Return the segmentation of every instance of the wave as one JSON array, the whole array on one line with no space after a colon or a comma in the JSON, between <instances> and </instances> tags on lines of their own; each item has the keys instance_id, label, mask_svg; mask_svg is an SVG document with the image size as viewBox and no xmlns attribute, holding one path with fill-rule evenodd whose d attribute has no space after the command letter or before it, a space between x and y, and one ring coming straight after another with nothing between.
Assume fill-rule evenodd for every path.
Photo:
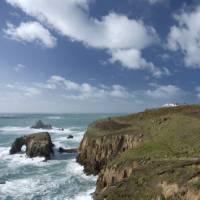
<instances>
[{"instance_id":1,"label":"wave","mask_svg":"<svg viewBox=\"0 0 200 200\"><path fill-rule=\"evenodd\" d=\"M75 197L69 197L73 195L71 194L67 194L63 191L58 193L56 196L52 197L52 193L48 191L59 191L60 187L64 187L63 188L64 191L66 186L65 183L65 178L63 177L58 180L53 180L53 178L49 175L42 175L42 179L38 178L40 177L25 178L8 181L3 185L1 187L0 199L4 200L12 198L18 200L25 199L29 200L33 199L50 200L52 199L57 200L62 200L60 199L69 200L92 200L91 193L95 192L95 188L90 189L85 192L81 192L77 194L75 194Z\"/></svg>"},{"instance_id":2,"label":"wave","mask_svg":"<svg viewBox=\"0 0 200 200\"><path fill-rule=\"evenodd\" d=\"M17 134L17 133L21 134L25 132L26 133L27 131L27 134L37 132L46 132L60 134L66 134L64 135L74 133L78 132L74 130L74 127L70 128L64 128L64 130L61 130L61 129L57 127L53 127L53 129L33 129L29 127L12 126L6 126L4 127L0 127L0 134L4 133L9 134L10 132L10 134L14 133L12 134Z\"/></svg>"},{"instance_id":3,"label":"wave","mask_svg":"<svg viewBox=\"0 0 200 200\"><path fill-rule=\"evenodd\" d=\"M38 166L45 165L45 162L42 162L46 159L43 157L38 157L32 158L28 158L25 153L22 153L11 155L9 153L10 148L8 147L0 147L0 158L6 162L7 162L9 168L15 168L20 166L29 165L33 165Z\"/></svg>"},{"instance_id":4,"label":"wave","mask_svg":"<svg viewBox=\"0 0 200 200\"><path fill-rule=\"evenodd\" d=\"M12 197L12 196L19 200L20 196L27 196L25 195L29 194L27 198L27 199L31 199L33 197L31 193L33 193L37 192L37 188L36 190L38 184L38 180L28 179L16 179L18 180L7 181L6 184L2 185L1 188L2 200L3 198L5 199L10 196ZM0 196L1 198L1 194Z\"/></svg>"},{"instance_id":5,"label":"wave","mask_svg":"<svg viewBox=\"0 0 200 200\"><path fill-rule=\"evenodd\" d=\"M73 200L92 200L92 195L90 194L94 193L95 189L94 187L93 189L91 189L85 192L78 194ZM71 200L72 199L65 199L67 200Z\"/></svg>"},{"instance_id":6,"label":"wave","mask_svg":"<svg viewBox=\"0 0 200 200\"><path fill-rule=\"evenodd\" d=\"M70 174L72 176L78 176L85 180L87 180L94 181L94 183L97 179L97 177L92 175L90 176L88 176L85 174L83 168L84 170L83 166L79 165L76 161L76 159L71 159L67 166L66 170L66 174Z\"/></svg>"},{"instance_id":7,"label":"wave","mask_svg":"<svg viewBox=\"0 0 200 200\"><path fill-rule=\"evenodd\" d=\"M59 199L72 200L88 200L92 199L90 194L95 190L94 185L95 187L96 177L94 176L86 176L83 171L83 167L78 164L74 158L73 159L57 161L51 160L47 162L41 162L40 158L28 159L23 156L19 155L8 155L8 148L0 148L0 157L6 158L9 162L7 166L12 174L17 172L17 175L21 171L23 175L25 165L29 164L38 168L34 168L32 173L29 173L29 177L14 178L13 180L12 176L6 180L5 184L1 185L0 199L5 200L9 197L17 200L26 199L34 199L37 197L42 200L49 200L54 199L61 200ZM86 193L83 189L79 190L79 184L85 186L90 183L85 189ZM22 167L19 171L14 168ZM55 167L53 171L52 170L53 164ZM60 170L57 168L61 166ZM48 191L55 191L52 193ZM55 197L51 196L55 194Z\"/></svg>"},{"instance_id":8,"label":"wave","mask_svg":"<svg viewBox=\"0 0 200 200\"><path fill-rule=\"evenodd\" d=\"M15 118L17 116L10 114L0 114L0 118L10 119L11 118Z\"/></svg>"},{"instance_id":9,"label":"wave","mask_svg":"<svg viewBox=\"0 0 200 200\"><path fill-rule=\"evenodd\" d=\"M59 160L57 156L59 156L57 152L55 155L55 158L47 162L43 162L44 158L37 157L32 159L33 158L28 158L25 154L21 154L9 155L9 147L0 147L0 165L2 164L6 166L2 172L4 174L5 184L0 185L0 199L5 200L11 198L18 200L26 199L29 200L33 199L50 200L52 199L57 200L92 200L91 193L95 190L94 185L95 187L96 177L94 176L86 176L83 171L83 167L79 165L76 161L75 157L68 157L68 155L64 155L63 159ZM60 140L64 140L62 133L60 135ZM83 133L78 133L79 136Z\"/></svg>"},{"instance_id":10,"label":"wave","mask_svg":"<svg viewBox=\"0 0 200 200\"><path fill-rule=\"evenodd\" d=\"M61 116L49 116L45 118L53 120L58 120L62 118Z\"/></svg>"},{"instance_id":11,"label":"wave","mask_svg":"<svg viewBox=\"0 0 200 200\"><path fill-rule=\"evenodd\" d=\"M0 127L0 133L2 133L6 132L7 135L8 131L10 133L18 132L23 131L23 132L26 131L30 131L31 130L30 127L25 127L11 126L7 126L5 127Z\"/></svg>"}]
</instances>

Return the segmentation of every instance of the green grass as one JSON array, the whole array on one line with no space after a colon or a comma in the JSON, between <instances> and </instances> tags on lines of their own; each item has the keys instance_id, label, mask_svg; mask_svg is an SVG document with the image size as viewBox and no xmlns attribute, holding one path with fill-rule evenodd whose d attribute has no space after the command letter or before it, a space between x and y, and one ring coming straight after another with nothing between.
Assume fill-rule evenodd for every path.
<instances>
[{"instance_id":1,"label":"green grass","mask_svg":"<svg viewBox=\"0 0 200 200\"><path fill-rule=\"evenodd\" d=\"M193 167L194 159L200 159L200 105L191 105L189 106L180 106L173 108L164 108L148 110L140 113L121 117L115 117L108 120L114 120L115 127L107 129L105 125L103 130L95 124L100 122L93 123L89 128L87 133L89 137L93 138L108 135L114 135L131 134L135 135L142 134L144 135L144 142L142 143L136 148L120 153L107 164L110 168L114 166L121 169L136 160L147 160L141 169L133 174L132 176L123 182L118 183L113 187L108 188L102 195L106 195L108 200L130 200L134 199L141 200L149 200L155 198L156 195L160 195L161 199L166 199L162 196L161 191L158 191L156 186L160 181L165 180L172 183L175 182L181 185L186 183L194 176L199 176L200 172L200 168ZM199 190L200 186L200 181L193 183L193 187ZM102 125L108 119L101 121ZM118 129L116 127L118 126L123 128ZM119 124L127 124L124 126ZM181 199L178 196L177 199ZM172 198L175 200L176 197ZM160 173L164 171L165 173Z\"/></svg>"}]
</instances>

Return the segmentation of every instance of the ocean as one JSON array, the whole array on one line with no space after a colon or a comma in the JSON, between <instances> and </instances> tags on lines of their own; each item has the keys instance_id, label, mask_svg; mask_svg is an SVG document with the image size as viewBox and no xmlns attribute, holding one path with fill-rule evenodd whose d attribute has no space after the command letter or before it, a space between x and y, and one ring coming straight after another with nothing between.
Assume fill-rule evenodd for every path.
<instances>
[{"instance_id":1,"label":"ocean","mask_svg":"<svg viewBox=\"0 0 200 200\"><path fill-rule=\"evenodd\" d=\"M83 167L76 163L76 154L61 154L57 152L58 147L71 148L77 148L89 123L95 120L108 117L109 116L113 116L113 114L0 114L0 184L0 197L1 200L91 200L91 193L95 191L96 180L96 176L86 176L83 171ZM44 158L37 157L33 159L26 157L25 153L22 153L13 155L9 155L9 150L12 143L18 137L32 133L41 132L46 130L34 130L29 127L34 124L39 119L46 123L50 123L53 127L49 132L51 136L52 140L55 145L55 154L51 161L43 162ZM66 139L69 134L75 137L72 139ZM64 131L60 131L59 128L64 128Z\"/></svg>"}]
</instances>

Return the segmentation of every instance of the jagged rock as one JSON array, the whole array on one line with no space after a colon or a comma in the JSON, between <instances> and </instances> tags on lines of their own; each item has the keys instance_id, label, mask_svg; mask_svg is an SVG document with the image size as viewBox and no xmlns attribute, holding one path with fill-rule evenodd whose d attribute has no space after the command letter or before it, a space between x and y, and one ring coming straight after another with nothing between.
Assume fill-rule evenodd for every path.
<instances>
[{"instance_id":1,"label":"jagged rock","mask_svg":"<svg viewBox=\"0 0 200 200\"><path fill-rule=\"evenodd\" d=\"M69 135L68 134L67 139L73 139L75 137L73 135Z\"/></svg>"},{"instance_id":2,"label":"jagged rock","mask_svg":"<svg viewBox=\"0 0 200 200\"><path fill-rule=\"evenodd\" d=\"M77 149L67 149L60 147L58 151L61 153L77 153Z\"/></svg>"},{"instance_id":3,"label":"jagged rock","mask_svg":"<svg viewBox=\"0 0 200 200\"><path fill-rule=\"evenodd\" d=\"M30 128L37 129L52 129L52 126L49 124L45 124L40 120L36 122L37 123Z\"/></svg>"},{"instance_id":4,"label":"jagged rock","mask_svg":"<svg viewBox=\"0 0 200 200\"><path fill-rule=\"evenodd\" d=\"M38 133L32 134L18 138L16 139L12 145L10 150L10 154L15 154L22 151L21 150L22 146L25 145L26 147L26 153L28 157L37 157L37 156L41 157L45 157L46 161L47 160L51 158L51 154L53 154L53 146L54 146L51 140L49 133L45 132L42 133Z\"/></svg>"},{"instance_id":5,"label":"jagged rock","mask_svg":"<svg viewBox=\"0 0 200 200\"><path fill-rule=\"evenodd\" d=\"M108 135L100 137L94 138L89 137L85 135L82 141L78 150L78 154L77 159L78 163L79 163L84 166L84 171L88 174L92 174L97 175L100 171L112 157L116 155L121 152L137 147L143 140L143 136L139 135ZM91 127L89 127L88 130L89 132Z\"/></svg>"}]
</instances>

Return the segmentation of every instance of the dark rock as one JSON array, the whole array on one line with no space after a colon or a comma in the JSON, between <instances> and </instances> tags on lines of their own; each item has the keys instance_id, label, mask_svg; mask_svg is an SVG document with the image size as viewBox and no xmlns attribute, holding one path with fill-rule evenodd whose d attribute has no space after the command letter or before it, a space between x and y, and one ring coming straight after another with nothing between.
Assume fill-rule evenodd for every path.
<instances>
[{"instance_id":1,"label":"dark rock","mask_svg":"<svg viewBox=\"0 0 200 200\"><path fill-rule=\"evenodd\" d=\"M53 144L50 137L49 133L45 132L42 133L38 133L32 134L18 138L15 141L12 145L10 150L10 154L15 154L19 152L21 152L21 148L24 144L26 147L26 153L29 158L40 156L38 157L45 157L46 161L47 160L51 158L51 154L53 154Z\"/></svg>"},{"instance_id":2,"label":"dark rock","mask_svg":"<svg viewBox=\"0 0 200 200\"><path fill-rule=\"evenodd\" d=\"M61 147L60 147L58 151L61 153L77 153L77 149L65 149Z\"/></svg>"},{"instance_id":3,"label":"dark rock","mask_svg":"<svg viewBox=\"0 0 200 200\"><path fill-rule=\"evenodd\" d=\"M6 184L6 181L4 180L0 180L0 185Z\"/></svg>"},{"instance_id":4,"label":"dark rock","mask_svg":"<svg viewBox=\"0 0 200 200\"><path fill-rule=\"evenodd\" d=\"M10 150L10 154L15 154L19 152L21 152L21 150L22 146L26 144L25 137L19 137L21 138L17 138L12 145Z\"/></svg>"},{"instance_id":5,"label":"dark rock","mask_svg":"<svg viewBox=\"0 0 200 200\"><path fill-rule=\"evenodd\" d=\"M67 139L73 139L75 137L72 135L68 135Z\"/></svg>"},{"instance_id":6,"label":"dark rock","mask_svg":"<svg viewBox=\"0 0 200 200\"><path fill-rule=\"evenodd\" d=\"M52 126L49 124L45 124L40 120L36 122L37 123L30 128L37 129L52 129Z\"/></svg>"}]
</instances>

